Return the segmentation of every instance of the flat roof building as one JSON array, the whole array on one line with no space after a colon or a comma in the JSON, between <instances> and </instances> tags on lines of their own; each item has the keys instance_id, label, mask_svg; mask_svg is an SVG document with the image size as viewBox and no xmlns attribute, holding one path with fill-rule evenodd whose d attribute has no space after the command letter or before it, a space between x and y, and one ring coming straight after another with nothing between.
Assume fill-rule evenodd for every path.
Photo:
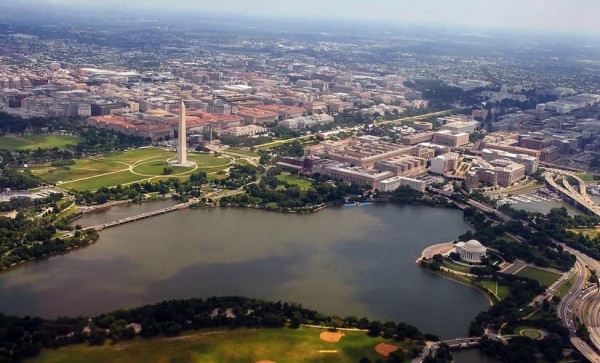
<instances>
[{"instance_id":1,"label":"flat roof building","mask_svg":"<svg viewBox=\"0 0 600 363\"><path fill-rule=\"evenodd\" d=\"M426 188L426 181L416 179L399 176L396 176L391 178L383 180L379 183L379 190L383 192L387 192L395 190L402 186L407 186L412 189L417 191L424 192Z\"/></svg>"},{"instance_id":2,"label":"flat roof building","mask_svg":"<svg viewBox=\"0 0 600 363\"><path fill-rule=\"evenodd\" d=\"M442 130L434 133L433 142L436 143L453 147L457 147L465 145L469 143L469 133L459 133L455 134L449 130Z\"/></svg>"}]
</instances>

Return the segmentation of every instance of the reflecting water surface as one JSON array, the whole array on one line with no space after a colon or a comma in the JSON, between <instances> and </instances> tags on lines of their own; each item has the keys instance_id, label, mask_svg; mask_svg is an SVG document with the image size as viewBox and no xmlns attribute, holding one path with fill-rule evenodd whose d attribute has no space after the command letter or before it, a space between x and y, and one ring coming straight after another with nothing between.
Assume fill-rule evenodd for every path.
<instances>
[{"instance_id":1,"label":"reflecting water surface","mask_svg":"<svg viewBox=\"0 0 600 363\"><path fill-rule=\"evenodd\" d=\"M89 247L17 268L0 275L0 312L46 316L92 314L161 301L166 299L234 295L297 302L325 313L410 322L424 331L447 337L466 336L469 322L487 305L487 298L477 290L428 273L414 264L425 246L454 239L470 228L463 220L461 211L423 206L400 206L389 203L359 207L337 207L306 215L284 214L247 209L219 208L178 211L101 231L99 242ZM89 215L79 222L91 225L121 218L132 206L118 206L101 213Z\"/></svg>"}]
</instances>

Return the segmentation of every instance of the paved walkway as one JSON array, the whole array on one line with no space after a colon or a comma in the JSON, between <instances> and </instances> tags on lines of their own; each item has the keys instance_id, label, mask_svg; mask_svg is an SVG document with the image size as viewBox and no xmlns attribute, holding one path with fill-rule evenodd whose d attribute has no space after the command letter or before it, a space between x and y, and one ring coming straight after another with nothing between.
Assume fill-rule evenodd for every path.
<instances>
[{"instance_id":1,"label":"paved walkway","mask_svg":"<svg viewBox=\"0 0 600 363\"><path fill-rule=\"evenodd\" d=\"M501 273L510 274L514 274L516 273L528 265L526 262L520 260L516 260L515 262L507 267L500 271Z\"/></svg>"},{"instance_id":2,"label":"paved walkway","mask_svg":"<svg viewBox=\"0 0 600 363\"><path fill-rule=\"evenodd\" d=\"M434 255L447 253L449 251L455 246L453 242L445 242L447 243L443 243L430 246L424 249L422 253L421 257L427 259L431 259Z\"/></svg>"}]
</instances>

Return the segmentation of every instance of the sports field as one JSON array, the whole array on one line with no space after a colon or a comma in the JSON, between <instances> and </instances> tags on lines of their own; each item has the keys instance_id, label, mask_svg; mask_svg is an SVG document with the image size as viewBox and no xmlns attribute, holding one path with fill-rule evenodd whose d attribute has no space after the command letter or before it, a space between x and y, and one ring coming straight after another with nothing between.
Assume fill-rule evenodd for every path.
<instances>
[{"instance_id":1,"label":"sports field","mask_svg":"<svg viewBox=\"0 0 600 363\"><path fill-rule=\"evenodd\" d=\"M553 283L562 276L558 274L550 271L549 271L531 266L527 266L522 269L516 273L517 276L529 278L537 280L542 287L548 287Z\"/></svg>"},{"instance_id":2,"label":"sports field","mask_svg":"<svg viewBox=\"0 0 600 363\"><path fill-rule=\"evenodd\" d=\"M78 345L52 350L43 350L40 356L24 362L32 363L69 362L74 363L83 362L87 363L106 362L122 363L153 362L201 362L205 363L220 362L244 362L253 363L262 361L283 362L358 362L363 356L373 361L384 358L375 352L375 346L382 342L398 345L398 343L387 339L368 337L365 332L343 332L344 336L336 343L325 342L319 337L322 330L311 328L289 329L245 329L193 332L174 338L155 338L148 340L138 338L129 342L122 342L115 345L107 344L102 347L94 347L86 345ZM408 349L417 347L404 345Z\"/></svg>"},{"instance_id":3,"label":"sports field","mask_svg":"<svg viewBox=\"0 0 600 363\"><path fill-rule=\"evenodd\" d=\"M28 135L23 137L18 135L11 134L0 137L0 149L17 150L35 150L39 148L46 149L51 149L56 147L62 149L69 145L77 145L82 139L76 136L45 134L40 134Z\"/></svg>"},{"instance_id":4,"label":"sports field","mask_svg":"<svg viewBox=\"0 0 600 363\"><path fill-rule=\"evenodd\" d=\"M112 187L120 184L124 185L136 182L156 182L167 177L175 177L186 181L192 173L202 171L212 175L222 170L226 170L235 159L229 156L217 157L211 154L196 154L188 153L188 160L197 163L193 166L187 167L168 166L168 162L176 159L176 152L158 148L143 148L75 160L75 164L67 167L57 167L43 166L30 168L31 171L47 182L56 184L63 188L75 190L91 190L103 187ZM167 175L163 174L165 167L170 168L171 173Z\"/></svg>"}]
</instances>

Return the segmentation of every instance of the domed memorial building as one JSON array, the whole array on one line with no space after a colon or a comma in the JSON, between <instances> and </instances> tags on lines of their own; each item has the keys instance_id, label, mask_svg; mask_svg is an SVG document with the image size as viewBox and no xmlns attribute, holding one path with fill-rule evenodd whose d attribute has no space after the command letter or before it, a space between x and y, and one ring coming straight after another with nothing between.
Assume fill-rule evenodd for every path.
<instances>
[{"instance_id":1,"label":"domed memorial building","mask_svg":"<svg viewBox=\"0 0 600 363\"><path fill-rule=\"evenodd\" d=\"M472 263L480 263L483 258L486 254L487 248L480 243L479 241L475 240L471 240L465 243L463 242L458 242L456 245L456 252L460 255L461 260Z\"/></svg>"}]
</instances>

